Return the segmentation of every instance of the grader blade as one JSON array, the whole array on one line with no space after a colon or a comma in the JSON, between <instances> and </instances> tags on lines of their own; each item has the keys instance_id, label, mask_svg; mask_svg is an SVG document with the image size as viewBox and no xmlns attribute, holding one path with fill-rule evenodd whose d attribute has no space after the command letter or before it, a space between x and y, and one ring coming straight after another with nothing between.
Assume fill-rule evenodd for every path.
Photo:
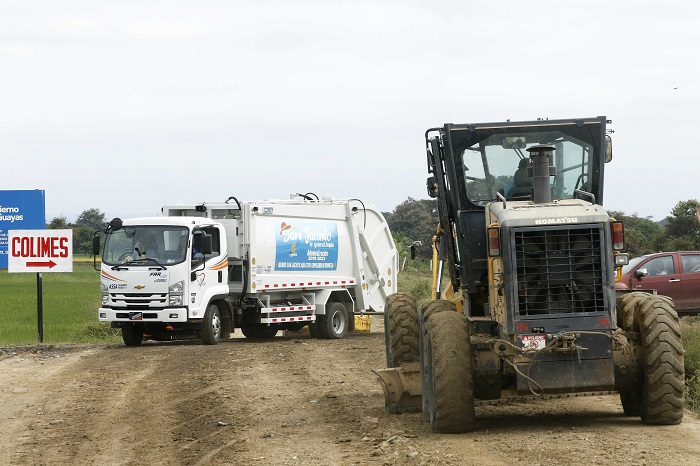
<instances>
[{"instance_id":1,"label":"grader blade","mask_svg":"<svg viewBox=\"0 0 700 466\"><path fill-rule=\"evenodd\" d=\"M384 392L385 400L385 405L387 412L394 414L412 412L420 412L422 409L421 380L420 365L417 361L412 363L403 363L400 367L375 370L372 371L377 375Z\"/></svg>"}]
</instances>

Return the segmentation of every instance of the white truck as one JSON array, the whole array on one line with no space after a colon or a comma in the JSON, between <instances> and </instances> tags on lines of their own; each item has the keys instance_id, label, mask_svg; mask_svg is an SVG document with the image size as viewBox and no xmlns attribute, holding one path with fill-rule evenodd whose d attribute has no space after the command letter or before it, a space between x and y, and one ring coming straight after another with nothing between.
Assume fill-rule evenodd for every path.
<instances>
[{"instance_id":1,"label":"white truck","mask_svg":"<svg viewBox=\"0 0 700 466\"><path fill-rule=\"evenodd\" d=\"M272 338L281 330L299 330L308 324L312 337L341 339L354 327L354 315L383 314L387 296L397 291L397 252L387 224L381 213L357 200L318 200L306 195L304 199L251 201L239 202L234 196L225 201L162 207L162 216L123 220L115 218L104 231L105 239L101 263L101 306L98 311L99 322L110 322L112 328L120 328L125 345L138 346L146 339L162 341L185 338L200 338L206 344L216 344L238 327L247 338ZM99 256L100 236L97 232L93 241L95 256Z\"/></svg>"}]
</instances>

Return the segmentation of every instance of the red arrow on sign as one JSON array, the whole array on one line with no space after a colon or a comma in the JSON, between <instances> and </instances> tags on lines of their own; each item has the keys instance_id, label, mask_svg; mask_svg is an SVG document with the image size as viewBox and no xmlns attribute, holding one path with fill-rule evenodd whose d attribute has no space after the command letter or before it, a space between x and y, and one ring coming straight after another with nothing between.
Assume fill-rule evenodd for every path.
<instances>
[{"instance_id":1,"label":"red arrow on sign","mask_svg":"<svg viewBox=\"0 0 700 466\"><path fill-rule=\"evenodd\" d=\"M47 262L27 262L26 265L28 267L46 267L51 268L55 266L56 264L54 261L50 260Z\"/></svg>"}]
</instances>

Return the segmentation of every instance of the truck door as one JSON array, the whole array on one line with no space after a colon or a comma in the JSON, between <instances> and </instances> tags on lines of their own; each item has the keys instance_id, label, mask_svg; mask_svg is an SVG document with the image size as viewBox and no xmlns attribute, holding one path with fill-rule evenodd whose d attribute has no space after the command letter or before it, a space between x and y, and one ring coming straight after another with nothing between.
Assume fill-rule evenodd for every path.
<instances>
[{"instance_id":1,"label":"truck door","mask_svg":"<svg viewBox=\"0 0 700 466\"><path fill-rule=\"evenodd\" d=\"M683 304L677 303L676 304L678 310L700 309L700 253L681 253L682 279Z\"/></svg>"},{"instance_id":2,"label":"truck door","mask_svg":"<svg viewBox=\"0 0 700 466\"><path fill-rule=\"evenodd\" d=\"M633 289L652 290L656 290L658 294L672 297L678 307L682 294L681 282L679 270L674 262L674 254L657 256L639 265L632 278ZM641 273L646 270L646 275Z\"/></svg>"}]
</instances>

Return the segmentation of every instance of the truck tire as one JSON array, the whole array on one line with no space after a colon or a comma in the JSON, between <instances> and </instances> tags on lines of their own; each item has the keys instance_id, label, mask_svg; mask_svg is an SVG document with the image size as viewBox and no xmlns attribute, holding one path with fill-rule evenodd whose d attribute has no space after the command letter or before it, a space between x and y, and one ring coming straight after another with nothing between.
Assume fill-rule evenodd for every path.
<instances>
[{"instance_id":1,"label":"truck tire","mask_svg":"<svg viewBox=\"0 0 700 466\"><path fill-rule=\"evenodd\" d=\"M220 340L229 340L233 331L233 321L230 319L222 319L222 327Z\"/></svg>"},{"instance_id":2,"label":"truck tire","mask_svg":"<svg viewBox=\"0 0 700 466\"><path fill-rule=\"evenodd\" d=\"M339 302L333 302L326 305L326 314L317 316L321 338L328 339L341 339L345 337L348 331L349 325L349 319L347 311L344 305Z\"/></svg>"},{"instance_id":3,"label":"truck tire","mask_svg":"<svg viewBox=\"0 0 700 466\"><path fill-rule=\"evenodd\" d=\"M438 312L432 311L422 323L422 343L421 361L423 404L424 412L434 433L461 433L473 430L475 422L474 415L474 401L472 371L472 360L468 327L463 315L455 312ZM450 311L443 301L434 308L440 307L442 311Z\"/></svg>"},{"instance_id":4,"label":"truck tire","mask_svg":"<svg viewBox=\"0 0 700 466\"><path fill-rule=\"evenodd\" d=\"M318 318L321 316L317 316L317 321L309 324L308 326L309 328L309 332L311 337L319 339L321 338L320 327L319 329Z\"/></svg>"},{"instance_id":5,"label":"truck tire","mask_svg":"<svg viewBox=\"0 0 700 466\"><path fill-rule=\"evenodd\" d=\"M682 421L684 409L685 374L684 369L684 353L678 316L671 300L664 297L649 295L644 301L639 302L634 311L634 326L639 331L642 347L644 374L641 393L640 414L643 422L647 424L668 425L677 424Z\"/></svg>"},{"instance_id":6,"label":"truck tire","mask_svg":"<svg viewBox=\"0 0 700 466\"><path fill-rule=\"evenodd\" d=\"M220 315L220 311L217 305L212 303L207 307L202 324L201 336L202 342L206 345L216 345L220 340L222 332L222 321Z\"/></svg>"},{"instance_id":7,"label":"truck tire","mask_svg":"<svg viewBox=\"0 0 700 466\"><path fill-rule=\"evenodd\" d=\"M397 293L388 297L384 314L385 336L385 343L387 367L398 367L403 362L418 362L420 357L419 340L419 330L418 314L415 301L409 294Z\"/></svg>"},{"instance_id":8,"label":"truck tire","mask_svg":"<svg viewBox=\"0 0 700 466\"><path fill-rule=\"evenodd\" d=\"M144 333L144 329L142 324L128 324L122 328L122 338L126 346L139 346L143 343Z\"/></svg>"}]
</instances>

